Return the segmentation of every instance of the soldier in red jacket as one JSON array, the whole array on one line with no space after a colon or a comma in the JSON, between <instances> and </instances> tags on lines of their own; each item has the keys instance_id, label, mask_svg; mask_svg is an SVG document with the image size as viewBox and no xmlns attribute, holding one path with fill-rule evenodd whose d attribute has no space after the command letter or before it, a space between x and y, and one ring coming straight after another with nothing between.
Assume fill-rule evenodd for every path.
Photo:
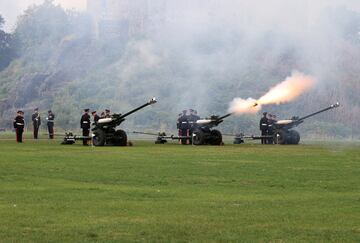
<instances>
[{"instance_id":1,"label":"soldier in red jacket","mask_svg":"<svg viewBox=\"0 0 360 243\"><path fill-rule=\"evenodd\" d=\"M24 117L24 112L20 110L17 113L17 115L14 120L13 125L16 131L16 140L18 143L22 143L22 138L25 124Z\"/></svg>"}]
</instances>

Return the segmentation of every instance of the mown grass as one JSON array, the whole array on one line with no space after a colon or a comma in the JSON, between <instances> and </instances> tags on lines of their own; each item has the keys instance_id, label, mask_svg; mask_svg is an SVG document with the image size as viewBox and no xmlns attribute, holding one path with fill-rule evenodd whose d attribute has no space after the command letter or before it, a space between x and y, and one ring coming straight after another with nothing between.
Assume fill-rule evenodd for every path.
<instances>
[{"instance_id":1,"label":"mown grass","mask_svg":"<svg viewBox=\"0 0 360 243\"><path fill-rule=\"evenodd\" d=\"M10 141L0 141L0 242L131 242L135 241L158 242L345 242L360 242L360 145L347 143L316 144L293 146L229 145L218 147L205 147L182 146L176 144L154 145L149 142L135 142L135 146L123 148L107 147L60 146L58 141L35 141L27 139L23 145Z\"/></svg>"}]
</instances>

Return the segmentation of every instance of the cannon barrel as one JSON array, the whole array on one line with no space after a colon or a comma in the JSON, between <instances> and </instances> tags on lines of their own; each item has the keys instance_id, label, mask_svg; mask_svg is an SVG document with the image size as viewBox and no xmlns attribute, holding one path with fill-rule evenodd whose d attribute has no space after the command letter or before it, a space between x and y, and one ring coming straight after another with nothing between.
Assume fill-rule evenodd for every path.
<instances>
[{"instance_id":1,"label":"cannon barrel","mask_svg":"<svg viewBox=\"0 0 360 243\"><path fill-rule=\"evenodd\" d=\"M219 120L219 121L224 119L232 115L233 115L233 113L229 113L223 116L218 118L217 120Z\"/></svg>"},{"instance_id":2,"label":"cannon barrel","mask_svg":"<svg viewBox=\"0 0 360 243\"><path fill-rule=\"evenodd\" d=\"M143 105L140 106L126 113L119 116L119 117L117 118L121 120L130 115L148 106L156 103L157 102L156 98L152 98L151 100Z\"/></svg>"},{"instance_id":3,"label":"cannon barrel","mask_svg":"<svg viewBox=\"0 0 360 243\"><path fill-rule=\"evenodd\" d=\"M340 103L338 102L326 108L321 110L308 115L300 118L299 117L298 121L302 121L316 115L332 109L334 109L340 106Z\"/></svg>"},{"instance_id":4,"label":"cannon barrel","mask_svg":"<svg viewBox=\"0 0 360 243\"><path fill-rule=\"evenodd\" d=\"M338 107L340 106L339 102L336 103L326 108L321 110L305 116L300 118L293 118L290 120L280 120L278 121L274 124L276 129L290 129L299 125L304 122L304 120L321 113Z\"/></svg>"}]
</instances>

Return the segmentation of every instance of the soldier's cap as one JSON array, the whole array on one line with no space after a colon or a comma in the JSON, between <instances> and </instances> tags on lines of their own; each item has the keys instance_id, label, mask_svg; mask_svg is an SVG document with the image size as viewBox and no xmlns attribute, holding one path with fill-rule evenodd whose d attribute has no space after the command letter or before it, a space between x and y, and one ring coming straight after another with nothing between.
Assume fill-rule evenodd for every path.
<instances>
[{"instance_id":1,"label":"soldier's cap","mask_svg":"<svg viewBox=\"0 0 360 243\"><path fill-rule=\"evenodd\" d=\"M91 110L87 108L88 109L84 109L85 112L89 112Z\"/></svg>"},{"instance_id":2,"label":"soldier's cap","mask_svg":"<svg viewBox=\"0 0 360 243\"><path fill-rule=\"evenodd\" d=\"M49 110L48 109L48 113L51 113L53 111Z\"/></svg>"},{"instance_id":3,"label":"soldier's cap","mask_svg":"<svg viewBox=\"0 0 360 243\"><path fill-rule=\"evenodd\" d=\"M97 111L93 111L90 113L95 114L97 113Z\"/></svg>"},{"instance_id":4,"label":"soldier's cap","mask_svg":"<svg viewBox=\"0 0 360 243\"><path fill-rule=\"evenodd\" d=\"M105 109L105 112L109 113L111 111L109 109Z\"/></svg>"},{"instance_id":5,"label":"soldier's cap","mask_svg":"<svg viewBox=\"0 0 360 243\"><path fill-rule=\"evenodd\" d=\"M181 111L184 113L185 113L188 111L186 110Z\"/></svg>"},{"instance_id":6,"label":"soldier's cap","mask_svg":"<svg viewBox=\"0 0 360 243\"><path fill-rule=\"evenodd\" d=\"M22 110L18 110L17 113L23 113L23 111Z\"/></svg>"},{"instance_id":7,"label":"soldier's cap","mask_svg":"<svg viewBox=\"0 0 360 243\"><path fill-rule=\"evenodd\" d=\"M39 109L40 108L35 108L34 111L38 111Z\"/></svg>"},{"instance_id":8,"label":"soldier's cap","mask_svg":"<svg viewBox=\"0 0 360 243\"><path fill-rule=\"evenodd\" d=\"M268 114L269 113L265 112L263 114L264 116Z\"/></svg>"}]
</instances>

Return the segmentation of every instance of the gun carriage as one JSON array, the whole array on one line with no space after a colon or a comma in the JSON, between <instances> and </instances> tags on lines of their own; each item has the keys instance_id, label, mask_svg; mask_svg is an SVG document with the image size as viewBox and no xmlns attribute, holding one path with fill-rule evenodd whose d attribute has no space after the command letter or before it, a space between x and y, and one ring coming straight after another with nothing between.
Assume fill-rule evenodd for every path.
<instances>
[{"instance_id":1,"label":"gun carriage","mask_svg":"<svg viewBox=\"0 0 360 243\"><path fill-rule=\"evenodd\" d=\"M124 122L126 117L144 108L157 102L155 97L148 102L124 114L114 114L109 118L98 119L98 122L94 123L94 126L92 130L93 134L92 140L94 146L102 146L106 145L121 146L127 146L127 135L125 131L120 129L115 129L123 122Z\"/></svg>"},{"instance_id":2,"label":"gun carriage","mask_svg":"<svg viewBox=\"0 0 360 243\"><path fill-rule=\"evenodd\" d=\"M300 135L298 131L292 129L303 123L305 120L310 118L314 116L332 109L338 108L340 106L339 102L336 103L328 107L300 118L298 117L292 117L291 119L287 120L281 120L277 121L273 124L274 134L274 140L275 144L295 144L295 145L299 144L300 140Z\"/></svg>"}]
</instances>

